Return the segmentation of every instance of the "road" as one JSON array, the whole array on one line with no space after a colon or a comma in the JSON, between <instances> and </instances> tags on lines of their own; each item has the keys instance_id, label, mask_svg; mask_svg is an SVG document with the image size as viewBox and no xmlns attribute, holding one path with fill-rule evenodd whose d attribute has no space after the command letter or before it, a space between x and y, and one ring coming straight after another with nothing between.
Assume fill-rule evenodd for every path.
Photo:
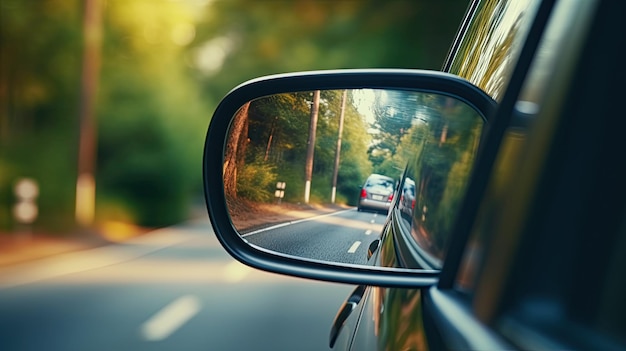
<instances>
[{"instance_id":1,"label":"road","mask_svg":"<svg viewBox=\"0 0 626 351\"><path fill-rule=\"evenodd\" d=\"M0 350L308 350L328 350L328 338L331 322L339 308L354 286L318 282L267 273L251 269L231 259L220 247L209 226L207 219L158 230L126 242L52 257L0 269Z\"/></svg>"},{"instance_id":2,"label":"road","mask_svg":"<svg viewBox=\"0 0 626 351\"><path fill-rule=\"evenodd\" d=\"M273 226L241 235L248 241L255 245L275 251L296 256L327 261L358 264L366 264L368 247L371 242L380 236L385 219L385 215L369 212L358 212L355 208Z\"/></svg>"}]
</instances>

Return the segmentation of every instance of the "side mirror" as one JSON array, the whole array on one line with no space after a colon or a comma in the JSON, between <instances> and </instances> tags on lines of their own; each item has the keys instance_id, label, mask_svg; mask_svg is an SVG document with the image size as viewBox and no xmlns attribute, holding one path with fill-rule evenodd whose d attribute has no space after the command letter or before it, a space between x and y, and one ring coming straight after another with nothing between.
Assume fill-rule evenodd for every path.
<instances>
[{"instance_id":1,"label":"side mirror","mask_svg":"<svg viewBox=\"0 0 626 351\"><path fill-rule=\"evenodd\" d=\"M424 143L456 143L478 146L479 132L495 102L479 89L459 77L439 72L411 70L338 70L269 76L249 81L232 90L219 104L210 123L204 151L203 174L205 194L210 219L219 241L233 257L246 264L259 269L301 277L352 284L407 287L422 287L436 283L439 271L372 266L365 259L373 253L373 247L361 243L376 240L383 247L385 239L381 232L386 217L356 211L355 205L373 207L386 205L389 209L390 189L373 183L365 203L354 190L368 174L385 172L387 177L399 179L409 159L426 149ZM474 150L451 150L460 155Z\"/></svg>"}]
</instances>

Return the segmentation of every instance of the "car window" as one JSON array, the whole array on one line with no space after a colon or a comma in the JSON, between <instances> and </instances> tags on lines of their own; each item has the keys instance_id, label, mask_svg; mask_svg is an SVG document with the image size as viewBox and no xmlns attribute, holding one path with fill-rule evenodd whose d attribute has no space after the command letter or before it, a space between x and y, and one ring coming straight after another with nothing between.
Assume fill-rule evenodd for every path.
<instances>
[{"instance_id":1,"label":"car window","mask_svg":"<svg viewBox=\"0 0 626 351\"><path fill-rule=\"evenodd\" d=\"M463 36L463 40L457 45L456 51L451 55L452 59L444 68L449 72L463 77L482 89L497 101L501 99L529 30L540 0L524 1L486 0L479 2L476 14L471 19L467 30Z\"/></svg>"},{"instance_id":2,"label":"car window","mask_svg":"<svg viewBox=\"0 0 626 351\"><path fill-rule=\"evenodd\" d=\"M374 179L368 180L367 184L366 182L366 187L373 187L375 186L380 187L393 189L393 181L389 179L376 178Z\"/></svg>"},{"instance_id":3,"label":"car window","mask_svg":"<svg viewBox=\"0 0 626 351\"><path fill-rule=\"evenodd\" d=\"M580 15L583 11L573 6L566 10L556 11L547 28L545 34L540 43L523 88L516 104L515 113L507 130L504 135L496 161L490 177L490 183L480 209L479 215L472 232L470 240L466 249L457 282L457 288L469 292L473 290L481 260L487 244L488 235L502 218L501 212L506 206L511 205L511 189L517 187L515 178L518 172L518 168L524 157L524 148L528 147L528 132L535 122L535 117L543 104L546 91L554 78L552 74L557 66L566 63L563 59L563 52L576 51L575 45L579 42L582 28L580 21L584 20L586 16ZM574 53L568 56L573 57Z\"/></svg>"},{"instance_id":4,"label":"car window","mask_svg":"<svg viewBox=\"0 0 626 351\"><path fill-rule=\"evenodd\" d=\"M473 308L479 319L495 326L495 330L523 349L623 349L626 341L623 331L626 324L624 315L626 231L623 190L624 171L614 163L623 153L624 141L605 142L612 147L598 146L598 139L612 140L611 136L619 136L623 129L609 135L601 126L610 116L596 116L590 124L586 112L574 117L564 111L582 106L595 112L598 107L616 99L603 91L593 95L589 91L598 89L591 85L583 84L596 75L597 65L579 65L583 41L588 34L589 21L595 10L595 1L559 1L555 7L519 97L515 112L500 148L490 179L490 183L470 238L456 282L456 288L467 293L473 300ZM565 96L569 89L580 89L586 101L578 104ZM608 177L600 167L615 171ZM570 145L577 145L576 150L565 150ZM550 189L543 198L540 189ZM614 201L604 203L609 197Z\"/></svg>"},{"instance_id":5,"label":"car window","mask_svg":"<svg viewBox=\"0 0 626 351\"><path fill-rule=\"evenodd\" d=\"M529 182L533 177L522 176L518 179L537 189L550 188L548 195L536 194L537 199L520 200L529 204L519 209L527 228L519 228L522 235L511 269L520 276L503 287L503 298L494 314L499 331L523 348L534 348L540 344L566 349L585 349L622 350L626 348L626 320L624 296L626 292L624 256L626 241L624 234L625 188L623 180L626 176L622 162L625 148L623 136L624 123L613 115L614 108L604 109L623 97L623 76L617 77L609 59L624 42L603 40L621 18L621 14L610 7L624 9L623 2L604 2L600 5L595 1L559 1L546 36L545 47L554 47L553 67L534 68L534 77L549 77L548 92L526 90L520 98L540 100L536 121L527 138L525 163L530 166L544 163L545 175L539 175L535 185ZM537 63L550 56L545 49L538 52ZM590 15L597 13L593 26L588 23ZM477 289L486 290L481 279ZM534 259L526 262L521 256L530 256ZM583 39L587 41L584 48L579 46ZM521 333L534 336L522 338ZM492 260L486 261L485 266L492 264Z\"/></svg>"}]
</instances>

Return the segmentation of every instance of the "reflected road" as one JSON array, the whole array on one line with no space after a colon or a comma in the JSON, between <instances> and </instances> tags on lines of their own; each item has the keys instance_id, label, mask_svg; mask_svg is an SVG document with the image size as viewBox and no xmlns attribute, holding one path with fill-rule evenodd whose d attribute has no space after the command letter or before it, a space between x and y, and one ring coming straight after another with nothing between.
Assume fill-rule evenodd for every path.
<instances>
[{"instance_id":1,"label":"reflected road","mask_svg":"<svg viewBox=\"0 0 626 351\"><path fill-rule=\"evenodd\" d=\"M324 283L256 271L233 260L223 251L209 226L208 219L159 230L120 244L66 254L0 269L0 350L320 350L328 350L328 335L334 314L354 287L347 285Z\"/></svg>"},{"instance_id":2,"label":"reflected road","mask_svg":"<svg viewBox=\"0 0 626 351\"><path fill-rule=\"evenodd\" d=\"M354 209L350 209L287 223L247 233L242 235L249 243L278 252L296 256L327 261L357 264L367 264L367 248L371 242L379 237L386 218L384 214L365 212L359 212Z\"/></svg>"}]
</instances>

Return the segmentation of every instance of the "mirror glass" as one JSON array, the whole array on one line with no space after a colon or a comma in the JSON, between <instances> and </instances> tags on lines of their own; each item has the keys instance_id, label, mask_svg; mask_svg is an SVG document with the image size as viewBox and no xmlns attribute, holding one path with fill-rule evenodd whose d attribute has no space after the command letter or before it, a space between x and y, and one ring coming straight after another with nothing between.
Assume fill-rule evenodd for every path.
<instances>
[{"instance_id":1,"label":"mirror glass","mask_svg":"<svg viewBox=\"0 0 626 351\"><path fill-rule=\"evenodd\" d=\"M380 237L385 221L395 221L393 235L404 243L410 254L424 257L414 259L415 268L435 268L444 255L443 249L466 187L483 127L483 117L471 106L453 97L427 92L374 89L349 89L286 93L258 98L243 105L233 117L224 149L223 179L228 208L234 227L249 244L288 255L324 261L367 265L367 252L371 243Z\"/></svg>"}]
</instances>

